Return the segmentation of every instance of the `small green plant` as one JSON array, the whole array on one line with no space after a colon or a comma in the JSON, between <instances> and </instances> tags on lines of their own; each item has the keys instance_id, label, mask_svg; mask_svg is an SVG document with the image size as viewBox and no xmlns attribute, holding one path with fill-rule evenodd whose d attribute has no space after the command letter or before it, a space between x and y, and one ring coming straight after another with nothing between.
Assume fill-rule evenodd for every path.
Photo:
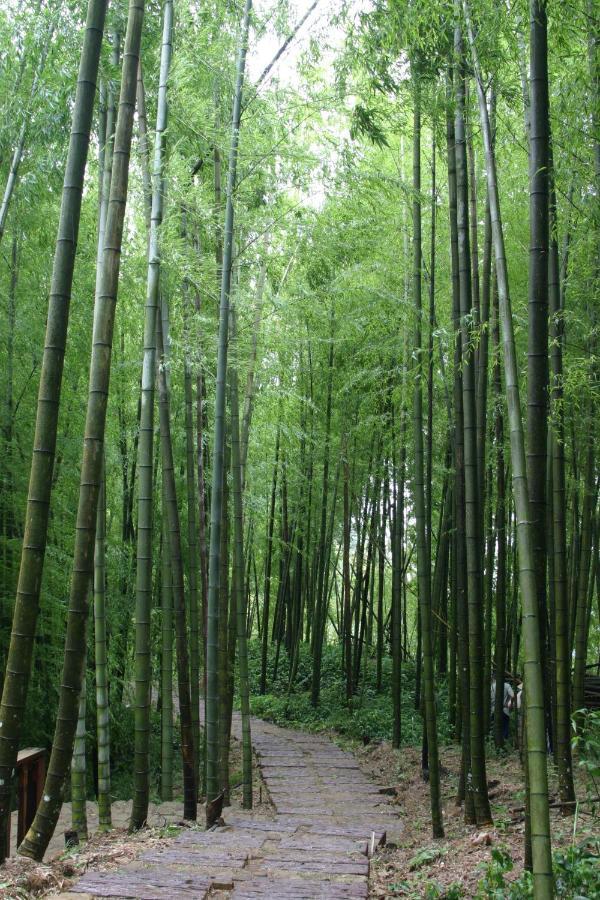
<instances>
[{"instance_id":1,"label":"small green plant","mask_svg":"<svg viewBox=\"0 0 600 900\"><path fill-rule=\"evenodd\" d=\"M513 868L513 860L508 850L501 846L493 848L491 852L492 861L482 866L485 876L479 881L477 898L492 898L498 900L514 895L509 894L513 886L508 883L505 877Z\"/></svg>"},{"instance_id":2,"label":"small green plant","mask_svg":"<svg viewBox=\"0 0 600 900\"><path fill-rule=\"evenodd\" d=\"M446 846L440 847L431 847L420 850L409 862L409 868L411 871L415 871L432 862L446 854L447 850Z\"/></svg>"},{"instance_id":3,"label":"small green plant","mask_svg":"<svg viewBox=\"0 0 600 900\"><path fill-rule=\"evenodd\" d=\"M574 734L572 742L573 751L578 757L578 765L585 773L592 789L594 797L600 796L600 710L580 710L573 718L573 730Z\"/></svg>"},{"instance_id":4,"label":"small green plant","mask_svg":"<svg viewBox=\"0 0 600 900\"><path fill-rule=\"evenodd\" d=\"M554 867L557 897L573 898L573 900L591 900L598 897L600 889L600 839L571 846L565 851L560 851L554 854Z\"/></svg>"},{"instance_id":5,"label":"small green plant","mask_svg":"<svg viewBox=\"0 0 600 900\"><path fill-rule=\"evenodd\" d=\"M169 823L159 829L159 837L164 838L176 837L182 831L181 827L176 825L172 823Z\"/></svg>"},{"instance_id":6,"label":"small green plant","mask_svg":"<svg viewBox=\"0 0 600 900\"><path fill-rule=\"evenodd\" d=\"M441 885L436 882L426 885L424 897L428 900L460 900L465 896L463 888L457 881L447 886Z\"/></svg>"},{"instance_id":7,"label":"small green plant","mask_svg":"<svg viewBox=\"0 0 600 900\"><path fill-rule=\"evenodd\" d=\"M598 885L600 885L600 840L593 840L569 847L566 851L556 851L553 857L553 868L555 880L555 896L567 900L595 900L598 896ZM507 881L506 876L513 868L512 858L505 848L500 847L492 849L492 861L485 866L483 879L479 883L477 897L482 900L526 900L533 897L533 880L530 872L525 872L513 882Z\"/></svg>"},{"instance_id":8,"label":"small green plant","mask_svg":"<svg viewBox=\"0 0 600 900\"><path fill-rule=\"evenodd\" d=\"M505 833L511 830L513 822L508 812L508 807L504 804L495 804L493 807L493 814L495 829L500 833Z\"/></svg>"}]
</instances>

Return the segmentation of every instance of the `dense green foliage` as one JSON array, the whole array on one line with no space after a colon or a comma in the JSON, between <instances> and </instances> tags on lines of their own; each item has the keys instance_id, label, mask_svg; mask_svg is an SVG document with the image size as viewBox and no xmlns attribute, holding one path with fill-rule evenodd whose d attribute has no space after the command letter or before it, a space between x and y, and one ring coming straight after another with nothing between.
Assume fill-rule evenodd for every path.
<instances>
[{"instance_id":1,"label":"dense green foliage","mask_svg":"<svg viewBox=\"0 0 600 900\"><path fill-rule=\"evenodd\" d=\"M120 261L104 451L106 499L106 599L112 795L130 797L135 724L144 756L144 701L150 709L150 791L156 797L160 781L163 641L162 583L172 570L182 719L198 745L198 696L209 683L209 782L217 790L216 727L222 764L229 738L229 714L247 617L251 709L279 724L336 731L353 740L419 744L428 726L433 773L436 742L462 741L465 819L487 825L485 762L492 709L487 685L529 676L529 770L538 792L533 815L545 804L546 731L561 772L561 800L570 797L570 716L589 699L585 679L600 658L600 537L598 495L600 72L597 0L534 2L385 0L317 6L295 34L307 6L267 0L252 11L245 68L240 7L215 1L176 5L169 79L159 88L163 3L146 5L141 51L148 147L138 94L122 248L109 248ZM0 192L11 183L16 149L24 144L0 242L0 669L5 671L21 555L52 267L86 3L48 0L39 4L8 3L0 12ZM19 743L51 747L58 707L76 528L98 255L98 185L103 166L102 111L96 103L83 193L33 663ZM149 336L159 342L162 441L151 432L160 416L139 413L148 268L155 272ZM98 76L104 95L118 94L127 4L118 0L109 8ZM595 861L576 848L554 861L561 896L585 895ZM86 665L88 764L96 768L95 637L90 623ZM598 780L597 725L580 715L575 722L575 757ZM485 877L488 891L503 891L506 861L500 854ZM517 423L524 423L523 459L542 446L543 465L520 465ZM501 221L492 228L488 188L496 172ZM548 108L543 108L529 69L548 77ZM144 391L153 395L155 352L150 346ZM149 182L162 208L149 227ZM221 300L221 360L230 355L217 380L219 296ZM245 74L238 130L233 100ZM173 738L187 758L191 785L191 742ZM209 603L214 654L205 653ZM532 296L541 311L542 328L532 326ZM237 323L235 342L225 307L231 302ZM140 464L148 467L140 505ZM494 138L486 155L486 115ZM168 128L153 130L169 108ZM494 743L503 744L497 715Z\"/></svg>"}]
</instances>

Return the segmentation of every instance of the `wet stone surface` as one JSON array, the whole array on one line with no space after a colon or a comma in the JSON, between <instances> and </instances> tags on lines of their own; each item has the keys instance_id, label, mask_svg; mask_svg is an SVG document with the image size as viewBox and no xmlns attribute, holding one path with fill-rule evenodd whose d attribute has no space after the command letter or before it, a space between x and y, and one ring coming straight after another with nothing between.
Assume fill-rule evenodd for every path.
<instances>
[{"instance_id":1,"label":"wet stone surface","mask_svg":"<svg viewBox=\"0 0 600 900\"><path fill-rule=\"evenodd\" d=\"M398 828L398 818L380 790L362 773L353 756L336 747L328 738L290 731L253 718L252 737L263 780L276 812L271 819L253 817L252 812L224 813L226 826L209 832L185 830L166 847L143 853L134 863L115 872L89 872L71 889L73 896L84 893L89 897L135 898L146 900L203 898L216 894L238 900L266 897L276 900L332 900L368 898L369 855L385 841L387 827ZM238 713L233 715L233 733L238 738L242 730Z\"/></svg>"}]
</instances>

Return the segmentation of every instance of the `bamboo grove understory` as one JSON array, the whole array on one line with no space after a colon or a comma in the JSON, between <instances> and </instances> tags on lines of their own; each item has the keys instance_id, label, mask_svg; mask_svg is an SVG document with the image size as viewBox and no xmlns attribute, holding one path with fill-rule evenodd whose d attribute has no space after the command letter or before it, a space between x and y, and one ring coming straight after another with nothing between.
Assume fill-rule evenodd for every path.
<instances>
[{"instance_id":1,"label":"bamboo grove understory","mask_svg":"<svg viewBox=\"0 0 600 900\"><path fill-rule=\"evenodd\" d=\"M183 796L183 818L214 824L230 801L231 712L241 709L243 806L254 803L250 712L273 693L300 694L317 711L333 677L340 707L354 712L369 705L369 692L389 698L393 747L408 743L406 704L414 707L430 795L432 837L444 837L439 748L448 738L462 747L459 797L467 824L485 828L493 822L485 760L505 744L505 683L523 684L523 776L526 787L525 855L537 899L554 897L548 767L557 767L559 800L567 816L576 797L571 744L575 728L585 728L586 678L600 662L599 370L600 266L600 11L597 0L377 0L373 3L205 3L41 0L0 10L0 154L1 546L0 852L3 858L17 752L28 741L51 750L43 798L19 853L41 860L68 795L75 831L87 839L86 797L98 801L100 830L111 829L111 797L132 797L130 831L145 827L153 797Z\"/></svg>"}]
</instances>

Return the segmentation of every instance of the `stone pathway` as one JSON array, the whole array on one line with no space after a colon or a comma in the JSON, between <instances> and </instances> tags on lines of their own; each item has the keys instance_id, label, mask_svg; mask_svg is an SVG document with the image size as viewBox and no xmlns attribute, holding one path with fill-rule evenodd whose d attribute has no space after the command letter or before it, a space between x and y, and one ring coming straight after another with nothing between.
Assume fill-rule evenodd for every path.
<instances>
[{"instance_id":1,"label":"stone pathway","mask_svg":"<svg viewBox=\"0 0 600 900\"><path fill-rule=\"evenodd\" d=\"M252 719L252 737L262 776L276 811L272 818L240 812L228 815L224 810L226 826L209 832L191 830L182 832L166 848L144 853L133 864L116 872L89 872L70 891L90 897L140 898L144 900L200 900L210 895L242 900L261 898L308 900L368 897L369 860L375 849L385 843L387 831L399 832L399 820L381 790L362 773L354 757L338 748L327 738L284 729L257 719ZM241 731L240 716L234 714L233 731L238 738Z\"/></svg>"}]
</instances>

